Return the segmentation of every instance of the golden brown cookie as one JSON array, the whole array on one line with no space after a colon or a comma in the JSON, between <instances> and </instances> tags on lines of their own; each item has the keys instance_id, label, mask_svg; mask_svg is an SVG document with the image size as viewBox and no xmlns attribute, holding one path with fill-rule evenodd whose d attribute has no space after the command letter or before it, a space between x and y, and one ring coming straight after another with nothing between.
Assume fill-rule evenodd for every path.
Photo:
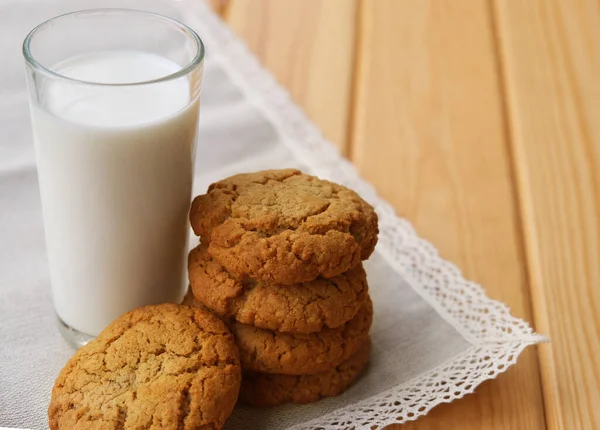
<instances>
[{"instance_id":1,"label":"golden brown cookie","mask_svg":"<svg viewBox=\"0 0 600 430\"><path fill-rule=\"evenodd\" d=\"M173 429L220 429L231 412L236 402L241 382L241 367L233 336L224 323L210 313L200 308L170 304L140 307L117 319L94 340L77 351L61 371L55 383L48 412L50 429L127 429L150 428Z\"/></svg>"},{"instance_id":2,"label":"golden brown cookie","mask_svg":"<svg viewBox=\"0 0 600 430\"><path fill-rule=\"evenodd\" d=\"M222 317L233 318L239 322L266 329L294 333L309 333L319 331L324 328L337 328L355 316L368 294L368 289L365 272L361 264L342 274L330 279L321 278L300 284L285 286L255 282L250 280L242 281L232 277L224 268L209 255L206 244L202 244L190 252L188 263L189 279L195 296L199 301Z\"/></svg>"},{"instance_id":3,"label":"golden brown cookie","mask_svg":"<svg viewBox=\"0 0 600 430\"><path fill-rule=\"evenodd\" d=\"M259 407L275 406L286 403L308 403L316 401L324 397L330 397L339 395L352 385L366 369L371 351L371 343L368 339L356 354L333 369L324 372L308 375L297 376L244 372L240 396L240 400L248 404Z\"/></svg>"},{"instance_id":4,"label":"golden brown cookie","mask_svg":"<svg viewBox=\"0 0 600 430\"><path fill-rule=\"evenodd\" d=\"M237 323L231 325L239 350L243 370L291 375L299 375L317 373L331 369L352 356L367 339L373 316L372 302L368 300L359 311L355 317L337 329L324 329L319 332L307 334L298 334L280 333L269 330L260 329L249 325Z\"/></svg>"},{"instance_id":5,"label":"golden brown cookie","mask_svg":"<svg viewBox=\"0 0 600 430\"><path fill-rule=\"evenodd\" d=\"M326 328L319 332L307 334L294 334L277 332L258 328L250 325L231 322L230 327L234 334L240 353L240 358L243 370L267 373L298 375L316 373L328 370L336 366L353 355L366 340L372 323L373 315L373 307L369 297L355 317L340 327L334 329ZM195 306L204 306L192 295L190 289L184 299L183 304Z\"/></svg>"},{"instance_id":6,"label":"golden brown cookie","mask_svg":"<svg viewBox=\"0 0 600 430\"><path fill-rule=\"evenodd\" d=\"M376 244L378 231L377 217L372 207L352 191L342 186L304 174L297 170L287 169L236 175L212 184L207 193L194 199L190 214L191 224L196 234L209 244L209 253L234 276L241 279L250 278L269 283L292 284L313 280L320 276L331 278L345 272L370 256Z\"/></svg>"}]
</instances>

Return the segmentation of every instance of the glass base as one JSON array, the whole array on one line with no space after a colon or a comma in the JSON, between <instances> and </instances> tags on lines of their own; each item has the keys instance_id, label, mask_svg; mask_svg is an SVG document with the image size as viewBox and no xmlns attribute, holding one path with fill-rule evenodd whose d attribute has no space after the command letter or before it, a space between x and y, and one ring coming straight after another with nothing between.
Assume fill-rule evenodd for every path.
<instances>
[{"instance_id":1,"label":"glass base","mask_svg":"<svg viewBox=\"0 0 600 430\"><path fill-rule=\"evenodd\" d=\"M58 323L60 332L62 336L70 345L76 349L78 349L86 344L95 338L94 336L90 336L75 329L64 322L61 318L57 316Z\"/></svg>"}]
</instances>

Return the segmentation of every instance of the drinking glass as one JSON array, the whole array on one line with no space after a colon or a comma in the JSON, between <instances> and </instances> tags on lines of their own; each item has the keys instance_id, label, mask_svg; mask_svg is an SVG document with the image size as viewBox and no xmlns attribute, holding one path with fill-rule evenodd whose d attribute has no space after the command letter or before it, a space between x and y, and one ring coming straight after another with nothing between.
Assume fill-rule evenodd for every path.
<instances>
[{"instance_id":1,"label":"drinking glass","mask_svg":"<svg viewBox=\"0 0 600 430\"><path fill-rule=\"evenodd\" d=\"M23 48L28 84L33 135L37 164L52 295L62 335L73 345L79 346L87 342L121 314L139 306L164 302L180 302L187 286L186 266L189 209L192 187L204 49L202 41L192 29L167 17L141 11L121 9L95 9L75 12L55 17L34 28L24 41Z\"/></svg>"}]
</instances>

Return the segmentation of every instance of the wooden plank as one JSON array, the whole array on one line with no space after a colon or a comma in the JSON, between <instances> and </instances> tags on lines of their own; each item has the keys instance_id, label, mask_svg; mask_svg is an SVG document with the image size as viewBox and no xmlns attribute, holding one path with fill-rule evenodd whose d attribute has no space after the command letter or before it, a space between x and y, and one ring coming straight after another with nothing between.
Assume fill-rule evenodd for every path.
<instances>
[{"instance_id":1,"label":"wooden plank","mask_svg":"<svg viewBox=\"0 0 600 430\"><path fill-rule=\"evenodd\" d=\"M534 0L519 2L497 0L495 5L508 93L512 138L520 187L527 246L527 258L530 264L536 324L540 330L551 337L552 343L540 348L540 363L548 429L600 429L600 233L598 216L600 208L600 61L600 4L595 0L563 2L554 0Z\"/></svg>"},{"instance_id":2,"label":"wooden plank","mask_svg":"<svg viewBox=\"0 0 600 430\"><path fill-rule=\"evenodd\" d=\"M508 303L516 315L531 320L526 270L517 216L517 209L504 123L490 11L486 2L471 0L458 2L451 0L379 0L362 2L360 8L357 89L351 157L363 175L374 183L381 195L394 204L399 214L411 220L420 234L434 243L444 257L458 264L467 277L484 284L490 296ZM448 429L541 429L545 426L536 354L532 348L522 356L517 366L480 388L479 392L453 404L439 407L428 416L401 429L439 428Z\"/></svg>"},{"instance_id":3,"label":"wooden plank","mask_svg":"<svg viewBox=\"0 0 600 430\"><path fill-rule=\"evenodd\" d=\"M222 16L226 13L226 9L228 4L228 0L209 0L208 3L211 8L218 14Z\"/></svg>"},{"instance_id":4,"label":"wooden plank","mask_svg":"<svg viewBox=\"0 0 600 430\"><path fill-rule=\"evenodd\" d=\"M352 74L354 57L354 33L356 17L356 0L229 0L225 16L227 21L275 76L291 93L296 102L304 109L308 116L320 126L325 136L337 145L340 150L345 154L348 117L350 111Z\"/></svg>"}]
</instances>

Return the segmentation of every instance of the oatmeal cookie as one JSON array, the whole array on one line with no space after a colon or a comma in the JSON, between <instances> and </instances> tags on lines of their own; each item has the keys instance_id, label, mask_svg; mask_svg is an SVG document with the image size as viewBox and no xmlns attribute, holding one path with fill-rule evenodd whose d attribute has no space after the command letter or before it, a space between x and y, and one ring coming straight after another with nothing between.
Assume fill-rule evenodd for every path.
<instances>
[{"instance_id":1,"label":"oatmeal cookie","mask_svg":"<svg viewBox=\"0 0 600 430\"><path fill-rule=\"evenodd\" d=\"M233 336L224 323L204 309L170 304L140 307L117 319L94 340L78 350L61 371L54 386L48 412L50 429L127 429L150 428L175 429L220 429L231 412L237 400L241 381L241 370L238 353Z\"/></svg>"},{"instance_id":2,"label":"oatmeal cookie","mask_svg":"<svg viewBox=\"0 0 600 430\"><path fill-rule=\"evenodd\" d=\"M341 327L334 329L324 329L319 332L307 334L294 334L280 333L257 328L249 325L234 323L231 327L239 349L242 369L256 372L295 375L311 374L330 370L356 353L360 346L364 344L367 338L372 321L372 305L369 299L363 306L356 316Z\"/></svg>"},{"instance_id":3,"label":"oatmeal cookie","mask_svg":"<svg viewBox=\"0 0 600 430\"><path fill-rule=\"evenodd\" d=\"M269 283L292 284L313 280L320 276L330 278L345 272L370 256L376 244L378 231L377 217L372 207L351 190L340 185L303 174L299 170L287 169L235 175L210 185L207 193L194 199L190 214L191 223L195 233L209 244L209 253L234 276L240 279L249 278Z\"/></svg>"},{"instance_id":4,"label":"oatmeal cookie","mask_svg":"<svg viewBox=\"0 0 600 430\"><path fill-rule=\"evenodd\" d=\"M367 367L371 348L370 340L367 340L357 353L333 369L323 372L314 374L297 376L244 372L242 386L240 393L240 400L248 404L259 407L265 407L279 405L285 403L308 403L316 401L324 397L330 397L339 395L347 389L360 377Z\"/></svg>"},{"instance_id":5,"label":"oatmeal cookie","mask_svg":"<svg viewBox=\"0 0 600 430\"><path fill-rule=\"evenodd\" d=\"M243 281L231 276L223 266L212 258L205 243L190 252L188 263L190 283L196 298L207 307L223 317L232 318L241 323L253 325L260 328L293 333L309 333L319 331L324 328L336 328L353 318L368 296L368 289L365 272L361 264L340 275L330 279L320 278L304 283L287 286L268 284L247 279Z\"/></svg>"}]
</instances>

